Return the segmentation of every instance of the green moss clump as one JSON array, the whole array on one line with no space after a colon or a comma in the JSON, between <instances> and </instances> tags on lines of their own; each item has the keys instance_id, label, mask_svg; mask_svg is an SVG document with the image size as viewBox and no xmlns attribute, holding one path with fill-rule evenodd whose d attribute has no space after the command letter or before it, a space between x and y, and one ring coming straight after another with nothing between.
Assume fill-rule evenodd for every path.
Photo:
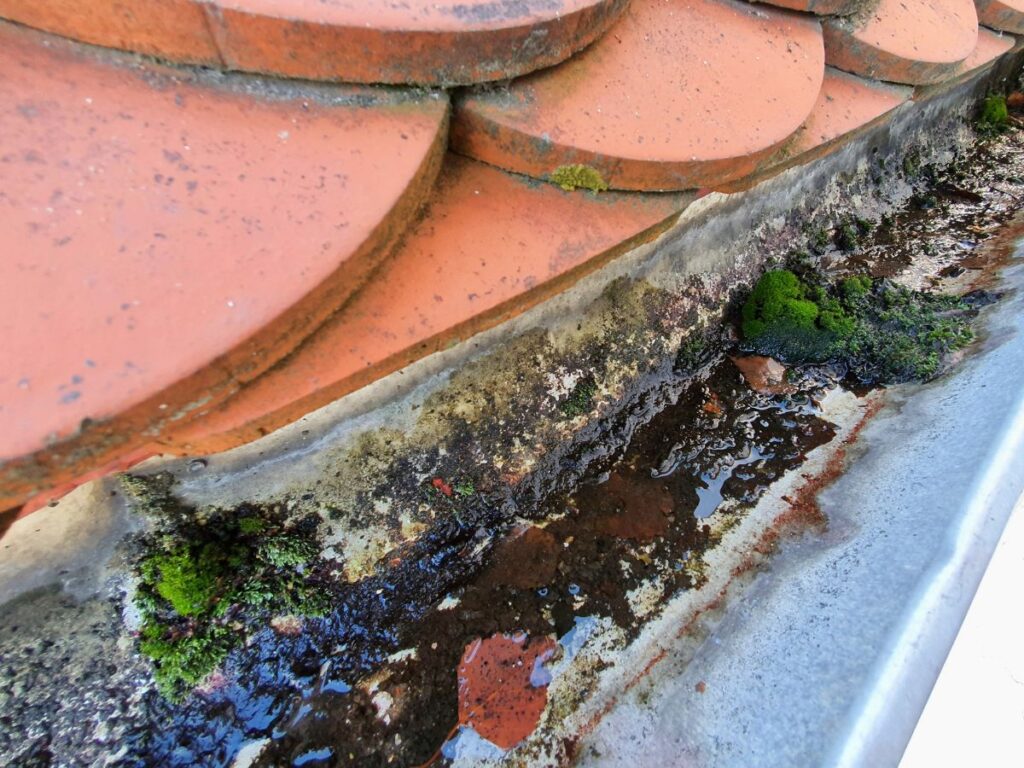
<instances>
[{"instance_id":1,"label":"green moss clump","mask_svg":"<svg viewBox=\"0 0 1024 768\"><path fill-rule=\"evenodd\" d=\"M559 403L559 409L566 418L574 418L586 414L592 409L597 389L596 383L592 377L588 376L578 381L566 399Z\"/></svg>"},{"instance_id":2,"label":"green moss clump","mask_svg":"<svg viewBox=\"0 0 1024 768\"><path fill-rule=\"evenodd\" d=\"M585 189L596 193L607 190L608 185L598 170L589 166L578 164L560 166L550 174L550 180L566 191L573 191L577 189Z\"/></svg>"},{"instance_id":3,"label":"green moss clump","mask_svg":"<svg viewBox=\"0 0 1024 768\"><path fill-rule=\"evenodd\" d=\"M742 334L748 349L794 364L834 362L846 365L853 375L867 383L888 383L911 380L926 380L939 373L943 356L968 344L974 337L969 322L970 309L957 298L912 291L886 282L876 283L866 276L849 277L832 285L810 285L785 269L766 273L758 282L742 310Z\"/></svg>"},{"instance_id":4,"label":"green moss clump","mask_svg":"<svg viewBox=\"0 0 1024 768\"><path fill-rule=\"evenodd\" d=\"M200 615L208 609L218 594L218 582L225 565L211 544L198 550L188 547L182 547L171 553L155 555L145 562L143 576L151 582L157 594L168 602L179 615L188 617Z\"/></svg>"},{"instance_id":5,"label":"green moss clump","mask_svg":"<svg viewBox=\"0 0 1024 768\"><path fill-rule=\"evenodd\" d=\"M872 280L868 275L850 277L840 281L839 288L842 295L846 300L854 300L865 297L870 291L872 287Z\"/></svg>"},{"instance_id":6,"label":"green moss clump","mask_svg":"<svg viewBox=\"0 0 1024 768\"><path fill-rule=\"evenodd\" d=\"M794 273L787 270L776 270L765 273L755 286L742 311L742 328L744 337L750 339L761 337L770 330L785 329L789 332L813 332L819 312L818 306L807 298L807 288Z\"/></svg>"},{"instance_id":7,"label":"green moss clump","mask_svg":"<svg viewBox=\"0 0 1024 768\"><path fill-rule=\"evenodd\" d=\"M301 566L311 561L316 555L316 548L311 543L292 536L284 535L266 539L259 545L259 556L263 561L276 568L285 568Z\"/></svg>"},{"instance_id":8,"label":"green moss clump","mask_svg":"<svg viewBox=\"0 0 1024 768\"><path fill-rule=\"evenodd\" d=\"M142 617L139 650L154 662L157 687L168 699L179 700L210 674L245 635L238 628L248 622L262 625L270 614L280 612L309 616L326 616L332 604L332 594L316 571L319 549L309 532L287 527L278 519L246 515L238 517L217 517L203 525L194 523L174 534L153 534L151 548L139 563L136 602Z\"/></svg>"},{"instance_id":9,"label":"green moss clump","mask_svg":"<svg viewBox=\"0 0 1024 768\"><path fill-rule=\"evenodd\" d=\"M994 94L989 96L983 101L977 123L977 127L980 132L986 134L991 134L1003 131L1009 125L1009 113L1005 96Z\"/></svg>"},{"instance_id":10,"label":"green moss clump","mask_svg":"<svg viewBox=\"0 0 1024 768\"><path fill-rule=\"evenodd\" d=\"M681 342L676 355L674 368L678 372L691 372L695 371L708 361L712 348L711 337L703 327L694 330Z\"/></svg>"},{"instance_id":11,"label":"green moss clump","mask_svg":"<svg viewBox=\"0 0 1024 768\"><path fill-rule=\"evenodd\" d=\"M453 489L457 496L464 498L474 495L476 491L475 483L470 479L464 479L454 484Z\"/></svg>"},{"instance_id":12,"label":"green moss clump","mask_svg":"<svg viewBox=\"0 0 1024 768\"><path fill-rule=\"evenodd\" d=\"M238 523L239 531L243 534L250 535L260 533L265 529L266 525L262 518L247 516L238 519Z\"/></svg>"},{"instance_id":13,"label":"green moss clump","mask_svg":"<svg viewBox=\"0 0 1024 768\"><path fill-rule=\"evenodd\" d=\"M203 682L224 659L233 645L234 633L225 627L216 625L196 628L193 632L177 632L157 622L148 622L142 628L140 640L140 650L157 664L156 680L158 689L165 697L174 701L181 700L187 691Z\"/></svg>"},{"instance_id":14,"label":"green moss clump","mask_svg":"<svg viewBox=\"0 0 1024 768\"><path fill-rule=\"evenodd\" d=\"M866 219L851 216L843 219L835 231L835 245L844 252L854 252L860 245L864 237L874 229L874 223Z\"/></svg>"}]
</instances>

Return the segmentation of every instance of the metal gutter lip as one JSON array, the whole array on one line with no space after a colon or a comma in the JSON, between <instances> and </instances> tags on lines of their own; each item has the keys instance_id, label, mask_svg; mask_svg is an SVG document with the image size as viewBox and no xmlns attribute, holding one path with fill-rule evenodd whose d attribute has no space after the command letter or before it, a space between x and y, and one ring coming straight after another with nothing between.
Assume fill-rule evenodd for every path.
<instances>
[{"instance_id":1,"label":"metal gutter lip","mask_svg":"<svg viewBox=\"0 0 1024 768\"><path fill-rule=\"evenodd\" d=\"M695 650L684 640L666 640L664 654L681 662L654 669L642 692L628 692L579 746L580 766L628 766L640 751L648 761L694 768L789 768L793 766L898 766L1012 510L1024 491L1024 249L1020 247L1001 277L1007 295L983 314L981 349L937 382L887 389L884 407L866 426L850 449L847 470L819 496L819 506L828 519L827 531L786 541L763 572L726 599L728 604Z\"/></svg>"},{"instance_id":2,"label":"metal gutter lip","mask_svg":"<svg viewBox=\"0 0 1024 768\"><path fill-rule=\"evenodd\" d=\"M919 590L910 600L904 623L879 661L872 684L854 710L851 727L828 764L848 768L856 766L895 764L905 749L989 563L994 550L1024 487L1024 396L1020 396L1015 413L1002 433L998 433L992 460L975 482L960 523L949 530L944 548L923 578Z\"/></svg>"},{"instance_id":3,"label":"metal gutter lip","mask_svg":"<svg viewBox=\"0 0 1024 768\"><path fill-rule=\"evenodd\" d=\"M1019 295L1024 282L1024 266L1018 261L1024 246L1017 246L1018 260L1006 270L1005 281L1013 292L989 315L989 338L1002 337L998 346L967 362L967 369L938 384L935 393L942 393L924 408L954 409L977 416L972 427L983 451L974 453L976 461L969 464L965 443L949 433L938 434L938 442L961 443L959 450L951 444L942 474L952 499L962 489L966 490L915 589L906 597L904 607L849 713L833 750L823 763L840 767L897 765L907 746L1009 518L1024 493L1024 347L1024 299ZM914 461L895 465L896 475L910 482ZM826 495L833 498L842 490L841 483ZM968 386L956 386L960 378L968 379Z\"/></svg>"}]
</instances>

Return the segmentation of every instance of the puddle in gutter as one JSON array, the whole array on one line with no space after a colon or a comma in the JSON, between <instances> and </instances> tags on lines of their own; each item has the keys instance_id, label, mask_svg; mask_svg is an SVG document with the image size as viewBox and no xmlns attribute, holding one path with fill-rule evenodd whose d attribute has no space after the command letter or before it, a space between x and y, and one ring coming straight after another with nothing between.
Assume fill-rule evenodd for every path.
<instances>
[{"instance_id":1,"label":"puddle in gutter","mask_svg":"<svg viewBox=\"0 0 1024 768\"><path fill-rule=\"evenodd\" d=\"M603 618L610 619L632 637L665 598L703 583L702 555L712 544L708 515L737 515L782 474L802 463L806 452L833 439L834 429L821 418L816 402L830 382L807 377L792 395L768 395L752 391L732 362L724 358L681 394L677 401L637 430L625 454L572 493L549 500L543 514L499 540L488 563L478 575L452 590L440 606L400 633L411 651L343 696L321 690L304 699L301 713L268 744L255 765L295 765L298 758L326 749L323 765L419 765L467 749L466 725L474 728L478 750L480 736L508 748L533 730L544 705L549 665L571 650L580 627ZM491 655L480 664L508 668L481 682L486 672L475 672L477 690L467 690L467 658L471 653ZM508 654L513 642L516 637L523 643L518 676ZM550 652L560 643L548 661L538 664L537 648ZM644 585L658 584L645 598Z\"/></svg>"}]
</instances>

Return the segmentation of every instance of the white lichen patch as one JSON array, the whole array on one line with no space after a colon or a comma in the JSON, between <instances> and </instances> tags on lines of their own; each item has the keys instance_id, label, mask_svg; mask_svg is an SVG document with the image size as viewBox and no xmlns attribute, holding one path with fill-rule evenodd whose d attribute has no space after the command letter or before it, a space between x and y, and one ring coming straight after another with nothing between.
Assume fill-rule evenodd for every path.
<instances>
[{"instance_id":1,"label":"white lichen patch","mask_svg":"<svg viewBox=\"0 0 1024 768\"><path fill-rule=\"evenodd\" d=\"M411 647L394 652L387 657L387 663L392 664L403 662L409 660L417 660L419 657L419 653L417 647Z\"/></svg>"},{"instance_id":2,"label":"white lichen patch","mask_svg":"<svg viewBox=\"0 0 1024 768\"><path fill-rule=\"evenodd\" d=\"M660 579L656 578L644 582L626 593L626 599L634 616L639 619L643 619L655 612L661 605L664 592L664 585Z\"/></svg>"},{"instance_id":3,"label":"white lichen patch","mask_svg":"<svg viewBox=\"0 0 1024 768\"><path fill-rule=\"evenodd\" d=\"M585 374L581 369L568 370L563 366L559 366L556 370L547 372L544 377L548 395L557 402L563 400L569 396Z\"/></svg>"},{"instance_id":4,"label":"white lichen patch","mask_svg":"<svg viewBox=\"0 0 1024 768\"><path fill-rule=\"evenodd\" d=\"M377 718L386 724L390 724L391 720L390 712L394 703L394 699L391 694L386 691L379 691L370 699L377 711Z\"/></svg>"},{"instance_id":5,"label":"white lichen patch","mask_svg":"<svg viewBox=\"0 0 1024 768\"><path fill-rule=\"evenodd\" d=\"M390 531L381 525L358 530L333 529L325 536L324 543L327 547L340 554L343 565L343 575L347 582L354 583L374 574L377 565L383 557L397 545Z\"/></svg>"},{"instance_id":6,"label":"white lichen patch","mask_svg":"<svg viewBox=\"0 0 1024 768\"><path fill-rule=\"evenodd\" d=\"M413 519L409 511L405 511L399 518L400 527L402 540L407 543L415 540L428 528L428 524Z\"/></svg>"},{"instance_id":7,"label":"white lichen patch","mask_svg":"<svg viewBox=\"0 0 1024 768\"><path fill-rule=\"evenodd\" d=\"M273 617L270 621L270 625L273 630L279 634L290 636L296 636L300 634L302 630L302 619L293 615L282 615Z\"/></svg>"},{"instance_id":8,"label":"white lichen patch","mask_svg":"<svg viewBox=\"0 0 1024 768\"><path fill-rule=\"evenodd\" d=\"M454 609L456 607L461 603L461 598L450 595L446 595L444 599L437 605L437 610L441 611Z\"/></svg>"}]
</instances>

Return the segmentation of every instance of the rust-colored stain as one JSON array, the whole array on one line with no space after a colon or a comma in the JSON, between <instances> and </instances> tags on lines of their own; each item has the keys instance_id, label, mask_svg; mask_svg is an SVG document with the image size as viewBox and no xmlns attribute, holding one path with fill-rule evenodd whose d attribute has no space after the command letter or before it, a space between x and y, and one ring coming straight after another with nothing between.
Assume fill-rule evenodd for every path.
<instances>
[{"instance_id":1,"label":"rust-colored stain","mask_svg":"<svg viewBox=\"0 0 1024 768\"><path fill-rule=\"evenodd\" d=\"M615 21L630 0L518 0L509 3L490 0L299 0L0 0L0 17L90 43L153 55L183 63L193 63L300 78L363 83L456 85L506 79L558 63L592 42Z\"/></svg>"},{"instance_id":2,"label":"rust-colored stain","mask_svg":"<svg viewBox=\"0 0 1024 768\"><path fill-rule=\"evenodd\" d=\"M642 542L652 541L667 532L675 505L673 494L664 481L624 469L618 469L610 474L607 481L599 485L590 485L580 488L576 495L577 504L585 511L590 509L599 510L595 516L594 526L596 530L608 536Z\"/></svg>"},{"instance_id":3,"label":"rust-colored stain","mask_svg":"<svg viewBox=\"0 0 1024 768\"><path fill-rule=\"evenodd\" d=\"M410 231L398 253L384 264L373 281L290 357L219 408L212 409L167 440L177 450L204 452L226 449L257 438L376 379L520 313L566 288L585 274L660 232L692 197L685 195L632 195L609 193L565 192L552 185L533 182L457 156L448 155L433 200L421 221Z\"/></svg>"},{"instance_id":4,"label":"rust-colored stain","mask_svg":"<svg viewBox=\"0 0 1024 768\"><path fill-rule=\"evenodd\" d=\"M562 544L549 531L537 526L530 526L512 532L496 546L489 568L480 579L483 585L502 585L524 590L542 587L554 581Z\"/></svg>"},{"instance_id":5,"label":"rust-colored stain","mask_svg":"<svg viewBox=\"0 0 1024 768\"><path fill-rule=\"evenodd\" d=\"M978 19L973 0L880 0L873 13L851 20L829 20L824 25L827 62L832 66L870 78L915 85L935 83L956 75L962 62L974 51L978 36Z\"/></svg>"},{"instance_id":6,"label":"rust-colored stain","mask_svg":"<svg viewBox=\"0 0 1024 768\"><path fill-rule=\"evenodd\" d=\"M523 633L513 635L501 634L470 642L466 647L458 669L459 723L473 728L483 737L503 749L510 749L533 732L547 703L547 685L549 678L542 665L554 654L556 643L551 637L529 638Z\"/></svg>"},{"instance_id":7,"label":"rust-colored stain","mask_svg":"<svg viewBox=\"0 0 1024 768\"><path fill-rule=\"evenodd\" d=\"M979 22L984 25L999 30L1015 33L1024 34L1024 0L975 0Z\"/></svg>"},{"instance_id":8,"label":"rust-colored stain","mask_svg":"<svg viewBox=\"0 0 1024 768\"><path fill-rule=\"evenodd\" d=\"M538 178L547 178L562 166L580 164L595 169L611 188L633 190L676 190L718 185L749 173L797 130L813 108L825 73L821 26L814 18L728 0L634 0L621 22L597 43L561 66L511 83L507 89L472 92L457 104L451 143L456 151L501 167Z\"/></svg>"},{"instance_id":9,"label":"rust-colored stain","mask_svg":"<svg viewBox=\"0 0 1024 768\"><path fill-rule=\"evenodd\" d=\"M328 106L312 100L268 98L182 81L182 72L108 64L69 44L9 25L0 25L0 129L2 133L0 217L6 248L0 267L0 335L4 340L4 368L0 378L0 509L101 465L156 439L167 424L179 425L232 392L292 350L365 280L424 200L441 164L447 116L447 99L427 94L409 98L357 88L336 90L337 102Z\"/></svg>"},{"instance_id":10,"label":"rust-colored stain","mask_svg":"<svg viewBox=\"0 0 1024 768\"><path fill-rule=\"evenodd\" d=\"M869 399L864 406L864 413L844 438L841 445L833 454L822 470L814 476L804 475L805 481L798 490L795 499L783 497L789 506L777 516L755 545L750 555L744 558L731 572L728 580L716 594L710 595L707 601L676 631L676 639L695 633L706 615L712 615L722 609L735 582L764 563L763 558L773 552L782 538L801 535L808 530L820 529L827 522L817 503L817 496L840 476L845 466L848 449L857 442L863 430L885 403L881 395ZM617 706L620 699L649 677L655 668L670 655L667 646L658 645L642 669L627 680L618 696L613 696L578 729L576 739L577 743L593 731L602 720ZM706 682L703 690L697 689L701 694L706 691Z\"/></svg>"},{"instance_id":11,"label":"rust-colored stain","mask_svg":"<svg viewBox=\"0 0 1024 768\"><path fill-rule=\"evenodd\" d=\"M780 541L790 536L799 535L808 530L824 529L828 522L818 503L818 498L822 492L837 480L845 469L849 447L855 444L871 419L880 411L884 404L883 396L875 394L864 403L862 416L843 439L822 470L813 476L803 475L805 481L796 491L792 497L782 497L789 506L773 520L772 524L762 535L753 548L755 552L764 555L774 553Z\"/></svg>"}]
</instances>

